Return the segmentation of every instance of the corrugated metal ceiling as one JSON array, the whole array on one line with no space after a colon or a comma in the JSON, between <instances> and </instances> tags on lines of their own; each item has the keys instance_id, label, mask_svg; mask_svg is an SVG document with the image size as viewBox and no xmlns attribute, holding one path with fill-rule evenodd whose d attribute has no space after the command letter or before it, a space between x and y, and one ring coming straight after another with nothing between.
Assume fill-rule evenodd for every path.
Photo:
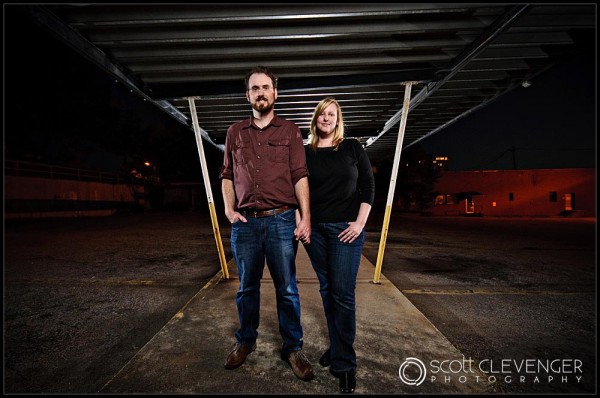
<instances>
[{"instance_id":1,"label":"corrugated metal ceiling","mask_svg":"<svg viewBox=\"0 0 600 398\"><path fill-rule=\"evenodd\" d=\"M276 106L277 114L297 123L306 137L312 112L318 101L326 96L335 96L342 103L348 136L359 137L374 163L394 155L406 81L415 81L404 141L406 147L458 120L563 60L589 48L595 40L596 9L594 4L545 4L541 5L497 4L271 4L260 5L225 4L91 4L28 6L35 19L82 54L187 125L191 125L187 96L195 97L198 120L207 140L215 144L223 144L228 125L251 115L245 96L242 78L249 69L257 64L269 65L279 77L279 96Z\"/></svg>"}]
</instances>

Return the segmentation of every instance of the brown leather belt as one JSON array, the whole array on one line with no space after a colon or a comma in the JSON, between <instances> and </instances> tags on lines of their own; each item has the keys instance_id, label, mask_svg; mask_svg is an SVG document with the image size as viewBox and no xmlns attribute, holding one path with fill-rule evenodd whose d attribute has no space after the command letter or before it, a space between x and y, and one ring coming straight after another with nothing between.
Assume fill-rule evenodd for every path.
<instances>
[{"instance_id":1,"label":"brown leather belt","mask_svg":"<svg viewBox=\"0 0 600 398\"><path fill-rule=\"evenodd\" d=\"M287 206L283 206L281 207L267 210L247 209L243 209L243 215L246 217L250 217L255 218L271 216L279 214L289 209L291 209L291 207Z\"/></svg>"}]
</instances>

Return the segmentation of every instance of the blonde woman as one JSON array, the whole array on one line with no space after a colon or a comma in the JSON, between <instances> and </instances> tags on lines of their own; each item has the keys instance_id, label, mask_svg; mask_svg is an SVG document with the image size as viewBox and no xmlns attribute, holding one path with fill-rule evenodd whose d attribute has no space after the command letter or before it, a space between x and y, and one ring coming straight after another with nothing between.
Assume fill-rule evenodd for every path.
<instances>
[{"instance_id":1,"label":"blonde woman","mask_svg":"<svg viewBox=\"0 0 600 398\"><path fill-rule=\"evenodd\" d=\"M362 145L355 139L344 139L344 125L341 107L334 98L328 97L319 102L312 116L310 142L305 148L309 179L311 218L311 234L310 243L303 242L320 283L320 288L329 335L329 347L318 361L323 366L330 366L330 372L339 379L340 392L353 393L356 386L356 354L353 347L356 333L355 300L355 287L362 250L365 240L364 228L373 203L375 186L370 161Z\"/></svg>"}]
</instances>

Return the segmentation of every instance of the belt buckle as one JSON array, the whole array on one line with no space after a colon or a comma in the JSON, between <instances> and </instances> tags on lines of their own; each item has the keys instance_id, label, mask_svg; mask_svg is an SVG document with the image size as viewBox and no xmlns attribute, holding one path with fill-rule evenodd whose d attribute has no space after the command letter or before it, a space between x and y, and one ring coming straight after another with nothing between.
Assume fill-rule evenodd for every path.
<instances>
[{"instance_id":1,"label":"belt buckle","mask_svg":"<svg viewBox=\"0 0 600 398\"><path fill-rule=\"evenodd\" d=\"M255 210L253 211L254 215L254 218L257 218L257 211Z\"/></svg>"}]
</instances>

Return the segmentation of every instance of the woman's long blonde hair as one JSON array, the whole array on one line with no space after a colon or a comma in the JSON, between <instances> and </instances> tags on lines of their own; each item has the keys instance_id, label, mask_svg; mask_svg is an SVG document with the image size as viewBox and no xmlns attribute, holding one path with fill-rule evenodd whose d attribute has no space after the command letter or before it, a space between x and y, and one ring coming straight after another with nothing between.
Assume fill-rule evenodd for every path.
<instances>
[{"instance_id":1,"label":"woman's long blonde hair","mask_svg":"<svg viewBox=\"0 0 600 398\"><path fill-rule=\"evenodd\" d=\"M318 118L330 104L335 104L337 109L337 124L334 131L333 146L337 148L344 138L344 125L341 107L335 98L331 97L327 97L319 102L314 111L311 121L309 143L313 150L316 149L319 138L316 125Z\"/></svg>"}]
</instances>

